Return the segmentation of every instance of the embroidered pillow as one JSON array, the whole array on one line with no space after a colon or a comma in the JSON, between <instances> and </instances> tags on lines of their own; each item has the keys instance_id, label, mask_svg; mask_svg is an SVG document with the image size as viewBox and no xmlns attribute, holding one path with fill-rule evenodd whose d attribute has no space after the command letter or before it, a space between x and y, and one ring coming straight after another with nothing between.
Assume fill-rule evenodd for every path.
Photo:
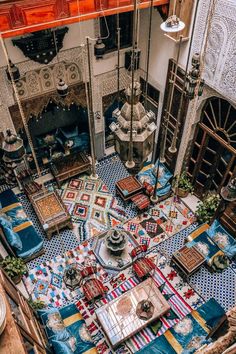
<instances>
[{"instance_id":1,"label":"embroidered pillow","mask_svg":"<svg viewBox=\"0 0 236 354\"><path fill-rule=\"evenodd\" d=\"M21 251L23 246L22 247L22 242L18 234L13 231L11 222L7 220L4 216L0 216L0 224L2 227L7 240L10 245L15 248Z\"/></svg>"}]
</instances>

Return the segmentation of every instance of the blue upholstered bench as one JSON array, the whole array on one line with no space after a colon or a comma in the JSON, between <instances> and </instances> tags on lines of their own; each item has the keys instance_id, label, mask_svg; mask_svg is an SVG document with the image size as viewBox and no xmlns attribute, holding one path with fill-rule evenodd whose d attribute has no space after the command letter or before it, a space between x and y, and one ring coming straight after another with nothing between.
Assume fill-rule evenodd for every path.
<instances>
[{"instance_id":1,"label":"blue upholstered bench","mask_svg":"<svg viewBox=\"0 0 236 354\"><path fill-rule=\"evenodd\" d=\"M45 310L38 310L38 314L41 319L43 325L47 335L49 342L52 346L55 354L93 354L97 353L96 347L92 341L84 320L82 316L74 303L59 309L57 308L52 308Z\"/></svg>"}]
</instances>

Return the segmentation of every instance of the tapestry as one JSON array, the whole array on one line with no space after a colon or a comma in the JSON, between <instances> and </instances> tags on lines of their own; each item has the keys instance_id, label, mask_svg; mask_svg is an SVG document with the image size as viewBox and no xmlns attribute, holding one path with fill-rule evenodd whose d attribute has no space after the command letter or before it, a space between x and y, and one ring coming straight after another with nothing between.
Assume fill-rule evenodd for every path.
<instances>
[{"instance_id":1,"label":"tapestry","mask_svg":"<svg viewBox=\"0 0 236 354\"><path fill-rule=\"evenodd\" d=\"M106 186L101 179L92 179L85 175L79 178L72 179L62 187L61 196L65 205L66 205L68 212L71 214L74 227L74 232L80 242L85 240L109 229L115 227L126 220L125 213L122 207L118 205L117 201L108 190Z\"/></svg>"}]
</instances>

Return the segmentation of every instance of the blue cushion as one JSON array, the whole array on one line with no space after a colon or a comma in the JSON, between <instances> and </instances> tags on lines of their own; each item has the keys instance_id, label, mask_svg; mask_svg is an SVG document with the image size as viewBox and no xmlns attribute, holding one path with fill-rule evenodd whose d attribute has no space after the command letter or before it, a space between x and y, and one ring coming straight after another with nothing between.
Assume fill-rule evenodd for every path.
<instances>
[{"instance_id":1,"label":"blue cushion","mask_svg":"<svg viewBox=\"0 0 236 354\"><path fill-rule=\"evenodd\" d=\"M71 349L71 344L71 340L63 342L63 341L52 340L52 342L53 348L56 354L72 354L76 353Z\"/></svg>"},{"instance_id":2,"label":"blue cushion","mask_svg":"<svg viewBox=\"0 0 236 354\"><path fill-rule=\"evenodd\" d=\"M75 304L71 304L65 307L59 309L60 313L66 327L66 329L70 334L70 338L67 342L67 346L76 354L89 353L89 349L94 353L95 346L91 339L91 337L84 320L82 316L78 310ZM57 343L58 346L61 343ZM71 347L76 347L76 349Z\"/></svg>"},{"instance_id":3,"label":"blue cushion","mask_svg":"<svg viewBox=\"0 0 236 354\"><path fill-rule=\"evenodd\" d=\"M236 241L223 227L216 219L211 226L207 231L208 234L218 246L229 258L233 258L236 254Z\"/></svg>"},{"instance_id":4,"label":"blue cushion","mask_svg":"<svg viewBox=\"0 0 236 354\"><path fill-rule=\"evenodd\" d=\"M70 335L68 331L67 331L65 327L59 311L57 308L46 309L40 310L38 310L38 313L44 326L47 336L49 340L55 339L56 340L61 340L65 341L65 340L69 339Z\"/></svg>"},{"instance_id":5,"label":"blue cushion","mask_svg":"<svg viewBox=\"0 0 236 354\"><path fill-rule=\"evenodd\" d=\"M20 238L19 235L12 230L12 224L7 219L2 216L0 218L0 224L2 227L7 240L11 246L19 250L22 250L22 243Z\"/></svg>"}]
</instances>

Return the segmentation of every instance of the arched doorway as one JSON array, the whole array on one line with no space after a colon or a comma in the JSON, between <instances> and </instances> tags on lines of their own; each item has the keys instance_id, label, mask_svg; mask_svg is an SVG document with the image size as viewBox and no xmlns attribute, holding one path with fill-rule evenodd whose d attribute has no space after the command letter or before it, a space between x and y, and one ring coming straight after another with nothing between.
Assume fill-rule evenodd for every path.
<instances>
[{"instance_id":1,"label":"arched doorway","mask_svg":"<svg viewBox=\"0 0 236 354\"><path fill-rule=\"evenodd\" d=\"M212 190L219 192L222 186L228 182L232 175L236 175L236 109L227 101L218 97L212 97L207 100L202 110L200 122L198 123L193 141L191 156L189 161L188 172L193 181L195 194L200 197L208 190Z\"/></svg>"}]
</instances>

